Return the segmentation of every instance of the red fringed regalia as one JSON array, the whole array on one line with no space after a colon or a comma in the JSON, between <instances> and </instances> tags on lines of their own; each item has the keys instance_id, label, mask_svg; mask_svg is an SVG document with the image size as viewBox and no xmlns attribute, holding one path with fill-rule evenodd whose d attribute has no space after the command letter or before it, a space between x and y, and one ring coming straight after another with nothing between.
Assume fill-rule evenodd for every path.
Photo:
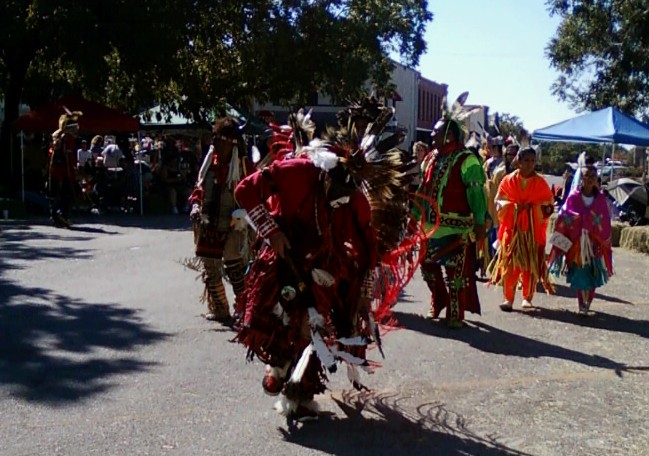
<instances>
[{"instance_id":1,"label":"red fringed regalia","mask_svg":"<svg viewBox=\"0 0 649 456\"><path fill-rule=\"evenodd\" d=\"M364 280L377 261L375 236L370 221L370 209L366 197L359 191L353 192L348 203L334 208L327 202L324 191L324 172L316 167L309 159L293 159L275 163L243 180L236 189L235 196L242 208L246 209L261 236L259 252L246 279L246 309L242 327L236 339L248 348L250 356L254 355L271 366L280 368L296 361L311 342L309 331L309 308L315 309L324 319L325 343L364 359L364 346L344 346L335 340L360 336L369 339L368 309L360 308ZM325 373L317 356L312 356L309 369L299 392L294 393L298 399L307 399L324 390ZM280 229L290 241L289 261L279 258L266 240ZM326 271L335 281L331 287L316 283L311 274L314 270Z\"/></svg>"}]
</instances>

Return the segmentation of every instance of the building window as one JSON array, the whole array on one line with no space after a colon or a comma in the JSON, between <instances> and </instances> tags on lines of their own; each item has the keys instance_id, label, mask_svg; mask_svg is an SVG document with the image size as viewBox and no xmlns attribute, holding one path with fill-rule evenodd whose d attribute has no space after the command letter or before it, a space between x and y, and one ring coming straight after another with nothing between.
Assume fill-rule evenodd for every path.
<instances>
[{"instance_id":1,"label":"building window","mask_svg":"<svg viewBox=\"0 0 649 456\"><path fill-rule=\"evenodd\" d=\"M438 102L438 97L436 93L435 92L433 101L434 105L433 109L434 119L439 119Z\"/></svg>"},{"instance_id":2,"label":"building window","mask_svg":"<svg viewBox=\"0 0 649 456\"><path fill-rule=\"evenodd\" d=\"M425 120L426 105L426 98L427 94L425 90L423 90L422 93L422 102L421 100L422 106L421 119L424 120Z\"/></svg>"},{"instance_id":3,"label":"building window","mask_svg":"<svg viewBox=\"0 0 649 456\"><path fill-rule=\"evenodd\" d=\"M426 94L426 106L424 106L424 120L425 118L427 122L428 120L428 111L430 104L430 95L427 91Z\"/></svg>"}]
</instances>

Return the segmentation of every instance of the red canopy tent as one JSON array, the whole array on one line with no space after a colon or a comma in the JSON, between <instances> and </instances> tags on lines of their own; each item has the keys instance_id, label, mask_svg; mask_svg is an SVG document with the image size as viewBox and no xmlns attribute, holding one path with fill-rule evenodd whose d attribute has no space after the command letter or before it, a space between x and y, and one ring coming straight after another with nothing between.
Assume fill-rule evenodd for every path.
<instances>
[{"instance_id":1,"label":"red canopy tent","mask_svg":"<svg viewBox=\"0 0 649 456\"><path fill-rule=\"evenodd\" d=\"M41 106L18 118L15 124L15 128L26 132L53 131L57 129L59 117L66 112L65 107L70 111L80 111L84 114L79 121L81 132L102 134L124 132L138 132L140 124L138 119L129 115L95 102L89 101L79 97L65 97Z\"/></svg>"}]
</instances>

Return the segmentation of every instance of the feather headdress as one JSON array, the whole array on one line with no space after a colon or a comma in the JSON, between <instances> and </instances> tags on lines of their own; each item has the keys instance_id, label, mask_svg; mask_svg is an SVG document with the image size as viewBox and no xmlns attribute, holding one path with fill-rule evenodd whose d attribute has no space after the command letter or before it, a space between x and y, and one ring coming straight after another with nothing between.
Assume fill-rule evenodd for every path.
<instances>
[{"instance_id":1,"label":"feather headdress","mask_svg":"<svg viewBox=\"0 0 649 456\"><path fill-rule=\"evenodd\" d=\"M305 114L302 109L289 115L287 126L271 125L273 132L269 156L260 162L263 167L272 161L301 156L309 157L315 166L328 173L334 179L342 180L345 187L362 189L370 204L373 224L378 236L380 254L385 253L398 245L408 216L407 203L408 198L407 185L411 176L405 174L408 166L404 163L402 151L396 148L405 138L405 132L398 129L388 135L384 135L387 124L394 118L395 109L384 105L372 95L351 102L349 106L338 114L338 128L329 127L322 138L313 139L316 125L311 119L311 111Z\"/></svg>"},{"instance_id":2,"label":"feather headdress","mask_svg":"<svg viewBox=\"0 0 649 456\"><path fill-rule=\"evenodd\" d=\"M311 119L312 109L305 114L302 108L295 113L290 113L288 117L288 124L292 130L292 138L294 145L294 153L296 157L300 156L304 146L308 145L310 141L314 138L316 128L316 124Z\"/></svg>"},{"instance_id":3,"label":"feather headdress","mask_svg":"<svg viewBox=\"0 0 649 456\"><path fill-rule=\"evenodd\" d=\"M287 125L282 125L272 122L269 125L271 134L268 154L256 165L260 169L274 161L297 157L304 155L303 149L313 140L315 133L316 125L311 118L312 110L309 110L306 114L302 108L295 112L289 113Z\"/></svg>"},{"instance_id":4,"label":"feather headdress","mask_svg":"<svg viewBox=\"0 0 649 456\"><path fill-rule=\"evenodd\" d=\"M437 123L444 122L448 125L454 123L457 125L460 137L456 138L458 142L464 144L468 135L468 124L464 121L472 114L480 109L479 107L472 107L470 108L464 107L469 94L468 92L462 92L453 103L449 110L446 98L445 96L442 102L442 117Z\"/></svg>"},{"instance_id":5,"label":"feather headdress","mask_svg":"<svg viewBox=\"0 0 649 456\"><path fill-rule=\"evenodd\" d=\"M383 138L387 124L394 118L394 108L385 106L371 95L363 99L355 101L339 115L340 128L336 130L329 128L323 141L339 153L339 159L349 176L364 193L370 203L372 224L377 233L380 255L388 252L399 244L408 215L406 201L408 200L407 185L410 177L406 175L407 166L404 162L402 151L396 148L405 138L405 131L399 130ZM355 120L361 117L369 121L363 133L358 132ZM341 118L348 122L341 122Z\"/></svg>"},{"instance_id":6,"label":"feather headdress","mask_svg":"<svg viewBox=\"0 0 649 456\"><path fill-rule=\"evenodd\" d=\"M365 119L370 122L378 119L385 107L373 94L356 99L349 100L347 107L337 113L337 119L339 128L347 130L351 135L355 129L355 124L358 119ZM362 137L365 131L355 131L356 136Z\"/></svg>"},{"instance_id":7,"label":"feather headdress","mask_svg":"<svg viewBox=\"0 0 649 456\"><path fill-rule=\"evenodd\" d=\"M52 138L55 140L59 138L65 131L66 129L78 127L79 118L84 114L80 111L70 111L66 106L62 106L66 113L60 116L58 124L59 128L52 134Z\"/></svg>"}]
</instances>

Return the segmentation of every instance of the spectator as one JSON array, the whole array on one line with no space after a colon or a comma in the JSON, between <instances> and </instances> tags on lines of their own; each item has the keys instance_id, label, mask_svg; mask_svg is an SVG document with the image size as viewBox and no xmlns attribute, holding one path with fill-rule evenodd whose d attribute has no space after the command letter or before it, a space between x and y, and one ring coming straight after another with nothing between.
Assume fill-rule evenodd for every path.
<instances>
[{"instance_id":1,"label":"spectator","mask_svg":"<svg viewBox=\"0 0 649 456\"><path fill-rule=\"evenodd\" d=\"M124 157L122 150L115 144L110 144L105 146L101 154L104 159L104 166L109 169L113 169L119 167L119 160Z\"/></svg>"},{"instance_id":2,"label":"spectator","mask_svg":"<svg viewBox=\"0 0 649 456\"><path fill-rule=\"evenodd\" d=\"M195 151L191 149L187 148L183 148L180 153L179 163L179 167L180 171L186 179L186 183L189 188L193 187L193 186L196 181L198 173L198 163L196 157Z\"/></svg>"},{"instance_id":3,"label":"spectator","mask_svg":"<svg viewBox=\"0 0 649 456\"><path fill-rule=\"evenodd\" d=\"M133 203L137 200L139 193L139 179L140 177L138 171L135 167L131 157L125 157L120 160L120 166L123 170L120 176L119 183L119 188L122 210L126 212L133 212Z\"/></svg>"},{"instance_id":4,"label":"spectator","mask_svg":"<svg viewBox=\"0 0 649 456\"><path fill-rule=\"evenodd\" d=\"M81 140L81 148L77 150L77 168L83 168L87 162L93 160L92 153L88 148L87 140Z\"/></svg>"},{"instance_id":5,"label":"spectator","mask_svg":"<svg viewBox=\"0 0 649 456\"><path fill-rule=\"evenodd\" d=\"M99 214L101 210L106 210L106 196L108 192L109 184L107 169L104 165L104 160L103 156L99 156L96 161L92 180L93 186L92 194L91 196L92 208L91 212L94 214Z\"/></svg>"},{"instance_id":6,"label":"spectator","mask_svg":"<svg viewBox=\"0 0 649 456\"><path fill-rule=\"evenodd\" d=\"M494 138L490 138L488 143L489 149L489 157L485 160L484 165L484 170L488 179L491 179L493 177L493 173L497 166L501 163L503 159L502 155L503 142L502 137L499 136Z\"/></svg>"},{"instance_id":7,"label":"spectator","mask_svg":"<svg viewBox=\"0 0 649 456\"><path fill-rule=\"evenodd\" d=\"M412 171L417 173L413 178L410 184L410 192L416 192L420 185L422 180L421 164L423 160L428 152L428 146L424 141L419 141L414 144L412 148L413 158L416 162L416 166Z\"/></svg>"},{"instance_id":8,"label":"spectator","mask_svg":"<svg viewBox=\"0 0 649 456\"><path fill-rule=\"evenodd\" d=\"M166 156L160 169L159 175L159 179L167 195L172 214L178 214L179 201L183 204L184 210L188 209L186 202L190 192L190 187L188 187L186 177L181 171L179 165L179 156L176 154L171 154Z\"/></svg>"},{"instance_id":9,"label":"spectator","mask_svg":"<svg viewBox=\"0 0 649 456\"><path fill-rule=\"evenodd\" d=\"M99 135L95 135L91 141L91 145L90 149L92 156L92 160L94 161L101 155L103 146L103 137Z\"/></svg>"}]
</instances>

